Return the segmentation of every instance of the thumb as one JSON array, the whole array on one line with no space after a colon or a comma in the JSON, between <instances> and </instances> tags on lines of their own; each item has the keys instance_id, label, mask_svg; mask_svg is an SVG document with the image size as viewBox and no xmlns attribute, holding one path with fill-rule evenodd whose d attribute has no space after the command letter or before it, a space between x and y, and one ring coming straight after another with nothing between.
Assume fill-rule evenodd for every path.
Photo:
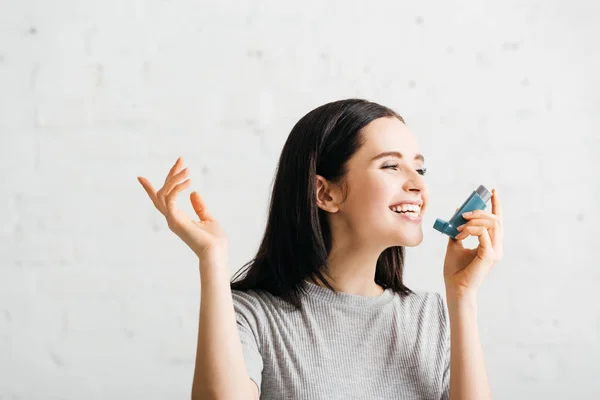
<instances>
[{"instance_id":1,"label":"thumb","mask_svg":"<svg viewBox=\"0 0 600 400\"><path fill-rule=\"evenodd\" d=\"M463 242L463 240L457 240L451 237L449 237L447 247L449 249L464 249Z\"/></svg>"},{"instance_id":2,"label":"thumb","mask_svg":"<svg viewBox=\"0 0 600 400\"><path fill-rule=\"evenodd\" d=\"M201 221L209 221L213 220L212 215L207 211L205 202L198 193L194 191L190 195L190 199L193 208L195 212Z\"/></svg>"}]
</instances>

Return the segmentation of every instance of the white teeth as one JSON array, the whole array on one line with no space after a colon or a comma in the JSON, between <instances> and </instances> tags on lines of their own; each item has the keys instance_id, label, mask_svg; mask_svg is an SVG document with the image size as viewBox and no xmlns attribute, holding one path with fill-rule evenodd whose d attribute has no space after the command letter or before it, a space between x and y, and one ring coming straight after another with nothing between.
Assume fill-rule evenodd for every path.
<instances>
[{"instance_id":1,"label":"white teeth","mask_svg":"<svg viewBox=\"0 0 600 400\"><path fill-rule=\"evenodd\" d=\"M411 204L404 204L392 207L391 206L391 210L397 212L405 212L419 214L421 210L421 207L417 205Z\"/></svg>"}]
</instances>

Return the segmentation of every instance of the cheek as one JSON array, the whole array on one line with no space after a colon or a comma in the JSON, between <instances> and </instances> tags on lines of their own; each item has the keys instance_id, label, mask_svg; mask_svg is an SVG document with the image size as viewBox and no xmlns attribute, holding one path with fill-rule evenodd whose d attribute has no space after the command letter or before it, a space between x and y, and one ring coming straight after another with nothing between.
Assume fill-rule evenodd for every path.
<instances>
[{"instance_id":1,"label":"cheek","mask_svg":"<svg viewBox=\"0 0 600 400\"><path fill-rule=\"evenodd\" d=\"M354 195L352 199L352 213L355 218L365 224L371 225L381 219L382 215L388 208L390 203L394 197L393 188L387 183L382 180L372 179L360 182L355 186Z\"/></svg>"}]
</instances>

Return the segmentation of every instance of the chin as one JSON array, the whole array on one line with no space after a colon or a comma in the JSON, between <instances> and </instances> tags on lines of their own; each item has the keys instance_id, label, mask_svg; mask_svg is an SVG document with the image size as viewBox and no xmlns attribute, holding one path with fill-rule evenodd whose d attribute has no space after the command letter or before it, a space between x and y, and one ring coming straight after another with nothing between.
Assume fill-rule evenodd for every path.
<instances>
[{"instance_id":1,"label":"chin","mask_svg":"<svg viewBox=\"0 0 600 400\"><path fill-rule=\"evenodd\" d=\"M423 236L422 231L421 233L412 235L411 237L403 235L393 242L395 242L393 246L414 247L415 247L422 243L423 239Z\"/></svg>"},{"instance_id":2,"label":"chin","mask_svg":"<svg viewBox=\"0 0 600 400\"><path fill-rule=\"evenodd\" d=\"M398 246L411 247L415 247L422 243L423 239L421 237L420 239L411 241L408 241L401 244L398 244Z\"/></svg>"}]
</instances>

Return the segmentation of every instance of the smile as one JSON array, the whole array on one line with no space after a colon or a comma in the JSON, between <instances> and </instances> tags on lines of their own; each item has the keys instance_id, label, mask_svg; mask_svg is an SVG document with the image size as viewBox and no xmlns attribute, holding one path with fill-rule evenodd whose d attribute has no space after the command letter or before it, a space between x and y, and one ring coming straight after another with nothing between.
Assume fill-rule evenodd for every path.
<instances>
[{"instance_id":1,"label":"smile","mask_svg":"<svg viewBox=\"0 0 600 400\"><path fill-rule=\"evenodd\" d=\"M413 204L401 204L403 205L394 206L390 207L390 210L397 213L405 214L411 216L419 216L421 211L421 207L419 205Z\"/></svg>"},{"instance_id":2,"label":"smile","mask_svg":"<svg viewBox=\"0 0 600 400\"><path fill-rule=\"evenodd\" d=\"M403 220L415 223L419 223L422 221L421 212L421 208L417 205L407 204L401 205L403 206L398 206L390 207L390 210L395 213L399 217L403 219Z\"/></svg>"}]
</instances>

